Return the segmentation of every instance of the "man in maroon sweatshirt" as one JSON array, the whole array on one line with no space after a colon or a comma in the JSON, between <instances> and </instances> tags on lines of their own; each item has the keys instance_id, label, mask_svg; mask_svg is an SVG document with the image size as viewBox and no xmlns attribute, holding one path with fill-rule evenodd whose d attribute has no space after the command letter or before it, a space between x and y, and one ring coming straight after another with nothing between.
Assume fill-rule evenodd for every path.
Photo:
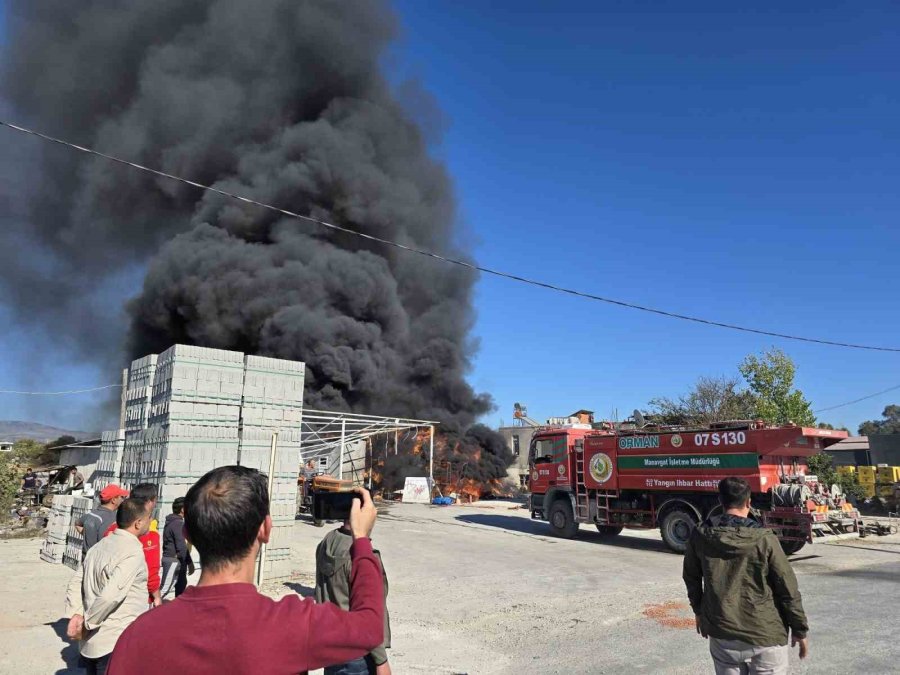
<instances>
[{"instance_id":1,"label":"man in maroon sweatshirt","mask_svg":"<svg viewBox=\"0 0 900 675\"><path fill-rule=\"evenodd\" d=\"M185 500L185 535L198 551L203 572L197 586L188 587L179 598L141 616L123 633L116 644L109 666L109 675L134 675L171 672L208 673L296 674L356 659L382 643L384 602L381 570L369 539L377 514L368 492L359 488L360 500L354 500L349 522L354 542L350 552L352 562L350 611L291 595L277 602L257 592L253 582L257 555L261 545L269 540L271 524L266 476L248 467L230 466L217 468L203 476L189 491Z\"/></svg>"}]
</instances>

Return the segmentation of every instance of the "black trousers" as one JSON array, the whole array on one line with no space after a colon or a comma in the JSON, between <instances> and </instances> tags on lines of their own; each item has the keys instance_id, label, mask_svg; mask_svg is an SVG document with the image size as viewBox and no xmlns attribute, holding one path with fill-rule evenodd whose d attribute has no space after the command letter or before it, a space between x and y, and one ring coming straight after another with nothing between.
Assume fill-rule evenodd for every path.
<instances>
[{"instance_id":1,"label":"black trousers","mask_svg":"<svg viewBox=\"0 0 900 675\"><path fill-rule=\"evenodd\" d=\"M107 670L112 653L96 658L80 657L86 670L86 675L106 675Z\"/></svg>"}]
</instances>

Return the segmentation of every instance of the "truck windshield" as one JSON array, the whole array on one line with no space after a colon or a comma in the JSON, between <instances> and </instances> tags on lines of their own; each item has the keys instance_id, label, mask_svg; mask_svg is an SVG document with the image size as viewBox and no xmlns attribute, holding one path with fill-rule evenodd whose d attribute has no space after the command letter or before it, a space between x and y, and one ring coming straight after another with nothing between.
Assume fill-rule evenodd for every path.
<instances>
[{"instance_id":1,"label":"truck windshield","mask_svg":"<svg viewBox=\"0 0 900 675\"><path fill-rule=\"evenodd\" d=\"M550 463L554 461L553 450L553 439L537 439L533 445L533 461L535 464Z\"/></svg>"}]
</instances>

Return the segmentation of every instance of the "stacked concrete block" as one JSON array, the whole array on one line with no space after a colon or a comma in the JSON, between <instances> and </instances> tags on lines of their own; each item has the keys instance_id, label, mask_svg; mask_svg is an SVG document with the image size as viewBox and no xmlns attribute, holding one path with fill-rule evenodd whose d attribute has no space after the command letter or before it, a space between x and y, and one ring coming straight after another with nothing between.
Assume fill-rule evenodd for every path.
<instances>
[{"instance_id":1,"label":"stacked concrete block","mask_svg":"<svg viewBox=\"0 0 900 675\"><path fill-rule=\"evenodd\" d=\"M125 403L124 418L125 430L129 436L144 429L148 426L158 360L157 354L151 354L133 361L128 372L128 383L124 398Z\"/></svg>"},{"instance_id":2,"label":"stacked concrete block","mask_svg":"<svg viewBox=\"0 0 900 675\"><path fill-rule=\"evenodd\" d=\"M121 437L104 433L100 480L104 486L116 479L127 489L146 481L159 485L158 518L162 521L176 498L185 496L189 488L205 473L219 466L239 463L268 474L272 432L279 432L270 508L276 528L267 555L267 578L290 576L290 533L296 511L297 478L300 458L300 434L305 367L303 363L248 355L238 352L181 345L175 345L164 352L135 360L128 373L123 416L125 423L123 448L117 445ZM121 450L117 472L113 450Z\"/></svg>"},{"instance_id":3,"label":"stacked concrete block","mask_svg":"<svg viewBox=\"0 0 900 675\"><path fill-rule=\"evenodd\" d=\"M222 404L240 407L243 390L244 354L240 352L181 345L175 345L159 355L152 397L154 403L177 402L208 404ZM220 409L197 408L197 415L202 419L223 414ZM179 408L177 414L184 417L189 414L188 409ZM172 414L171 405L169 410L160 410L157 416ZM182 419L181 421L197 421Z\"/></svg>"},{"instance_id":4,"label":"stacked concrete block","mask_svg":"<svg viewBox=\"0 0 900 675\"><path fill-rule=\"evenodd\" d=\"M143 452L146 429L127 434L127 436L122 456L120 468L120 483L123 487L127 488L143 481L144 473L144 459Z\"/></svg>"},{"instance_id":5,"label":"stacked concrete block","mask_svg":"<svg viewBox=\"0 0 900 675\"><path fill-rule=\"evenodd\" d=\"M82 534L75 527L76 523L88 512L93 508L93 500L90 498L77 496L71 497L72 501L71 514L69 528L66 540L66 548L63 557L63 563L73 569L76 569L80 564L82 559L84 542Z\"/></svg>"},{"instance_id":6,"label":"stacked concrete block","mask_svg":"<svg viewBox=\"0 0 900 675\"><path fill-rule=\"evenodd\" d=\"M241 412L241 429L240 464L257 469L265 474L269 474L272 433L278 431L277 446L272 482L270 511L273 521L273 530L267 549L265 577L269 580L291 576L290 552L291 538L296 511L297 480L300 460L300 439L305 371L305 364L294 361L248 355L244 361L244 383Z\"/></svg>"},{"instance_id":7,"label":"stacked concrete block","mask_svg":"<svg viewBox=\"0 0 900 675\"><path fill-rule=\"evenodd\" d=\"M243 406L268 406L302 408L305 371L305 364L302 362L251 355L244 357L244 383L242 395Z\"/></svg>"},{"instance_id":8,"label":"stacked concrete block","mask_svg":"<svg viewBox=\"0 0 900 675\"><path fill-rule=\"evenodd\" d=\"M45 538L39 555L45 561L58 564L63 562L67 546L67 540L71 524L72 508L74 498L70 495L55 495L53 500L45 533Z\"/></svg>"},{"instance_id":9,"label":"stacked concrete block","mask_svg":"<svg viewBox=\"0 0 900 675\"><path fill-rule=\"evenodd\" d=\"M94 479L95 501L99 499L99 492L108 485L114 483L119 483L121 478L121 469L125 446L125 429L101 432L101 448Z\"/></svg>"}]
</instances>

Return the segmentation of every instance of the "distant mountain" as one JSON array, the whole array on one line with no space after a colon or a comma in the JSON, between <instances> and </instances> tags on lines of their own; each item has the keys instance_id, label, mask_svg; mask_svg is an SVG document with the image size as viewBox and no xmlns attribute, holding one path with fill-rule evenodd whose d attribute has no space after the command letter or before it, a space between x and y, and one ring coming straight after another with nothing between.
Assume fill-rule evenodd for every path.
<instances>
[{"instance_id":1,"label":"distant mountain","mask_svg":"<svg viewBox=\"0 0 900 675\"><path fill-rule=\"evenodd\" d=\"M14 441L22 439L32 439L43 442L54 440L64 435L70 435L79 440L98 437L99 433L69 430L33 422L0 420L0 441Z\"/></svg>"}]
</instances>

